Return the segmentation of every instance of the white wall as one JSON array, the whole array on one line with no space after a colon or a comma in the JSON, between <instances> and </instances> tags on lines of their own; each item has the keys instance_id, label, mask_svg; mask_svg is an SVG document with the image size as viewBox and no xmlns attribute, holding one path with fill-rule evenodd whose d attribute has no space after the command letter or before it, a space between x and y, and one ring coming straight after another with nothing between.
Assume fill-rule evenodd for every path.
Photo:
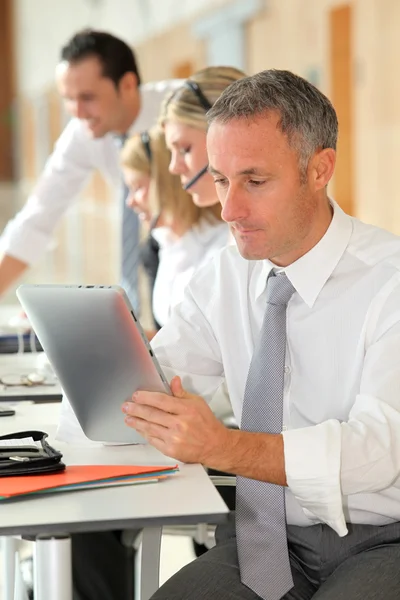
<instances>
[{"instance_id":1,"label":"white wall","mask_svg":"<svg viewBox=\"0 0 400 600\"><path fill-rule=\"evenodd\" d=\"M87 26L104 29L119 36L134 45L159 32L205 11L209 8L217 8L230 0L14 0L15 11L17 74L17 88L19 92L29 95L38 93L53 82L54 69L58 60L61 46L75 31Z\"/></svg>"}]
</instances>

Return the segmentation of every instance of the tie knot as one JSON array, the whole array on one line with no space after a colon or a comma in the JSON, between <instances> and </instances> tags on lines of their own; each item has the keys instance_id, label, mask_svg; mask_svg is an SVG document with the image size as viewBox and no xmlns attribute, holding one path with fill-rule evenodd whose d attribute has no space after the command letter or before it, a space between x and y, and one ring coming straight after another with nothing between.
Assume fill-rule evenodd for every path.
<instances>
[{"instance_id":1,"label":"tie knot","mask_svg":"<svg viewBox=\"0 0 400 600\"><path fill-rule=\"evenodd\" d=\"M267 303L275 305L286 305L290 299L295 290L295 289L287 277L285 273L276 273L272 271L268 279L267 286Z\"/></svg>"}]
</instances>

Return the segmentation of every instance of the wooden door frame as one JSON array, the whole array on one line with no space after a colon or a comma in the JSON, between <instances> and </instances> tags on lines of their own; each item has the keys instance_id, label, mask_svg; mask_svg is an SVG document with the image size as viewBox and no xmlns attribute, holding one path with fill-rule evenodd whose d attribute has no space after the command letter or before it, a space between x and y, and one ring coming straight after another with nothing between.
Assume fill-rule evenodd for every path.
<instances>
[{"instance_id":1,"label":"wooden door frame","mask_svg":"<svg viewBox=\"0 0 400 600\"><path fill-rule=\"evenodd\" d=\"M330 54L329 58L330 64L330 94L332 102L336 110L339 122L339 133L337 158L333 188L333 196L347 213L354 214L355 202L354 151L355 147L354 138L354 94L352 25L354 10L351 2L330 9L329 14Z\"/></svg>"},{"instance_id":2,"label":"wooden door frame","mask_svg":"<svg viewBox=\"0 0 400 600\"><path fill-rule=\"evenodd\" d=\"M14 170L14 133L13 128L15 89L15 66L14 43L14 19L13 0L0 0L0 79L1 83L0 90L0 182L12 181L15 175Z\"/></svg>"}]
</instances>

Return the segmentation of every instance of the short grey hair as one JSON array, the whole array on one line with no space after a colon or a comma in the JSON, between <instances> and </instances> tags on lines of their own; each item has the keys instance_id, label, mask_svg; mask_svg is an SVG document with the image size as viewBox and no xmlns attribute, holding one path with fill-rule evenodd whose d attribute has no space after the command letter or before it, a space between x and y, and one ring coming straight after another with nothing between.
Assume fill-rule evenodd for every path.
<instances>
[{"instance_id":1,"label":"short grey hair","mask_svg":"<svg viewBox=\"0 0 400 600\"><path fill-rule=\"evenodd\" d=\"M217 122L224 124L236 119L250 119L273 111L280 115L279 126L281 131L286 134L290 145L297 151L299 158L299 166L302 179L305 175L310 158L319 149L331 148L336 149L338 130L338 122L336 113L329 99L313 85L304 79L289 71L283 70L266 70L255 75L238 80L227 87L207 114L208 123Z\"/></svg>"}]
</instances>

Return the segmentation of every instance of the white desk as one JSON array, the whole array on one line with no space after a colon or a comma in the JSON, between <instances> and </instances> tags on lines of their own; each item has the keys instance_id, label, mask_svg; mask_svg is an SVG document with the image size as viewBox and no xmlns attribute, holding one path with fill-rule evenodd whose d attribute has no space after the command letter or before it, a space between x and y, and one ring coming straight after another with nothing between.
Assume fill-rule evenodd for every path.
<instances>
[{"instance_id":1,"label":"white desk","mask_svg":"<svg viewBox=\"0 0 400 600\"><path fill-rule=\"evenodd\" d=\"M35 402L53 402L61 400L62 394L58 381L55 386L34 386L30 387L24 386L5 386L0 383L0 401L5 401L10 402L22 400L31 400ZM15 353L0 353L0 379L2 375L25 375L37 371L41 371L44 364L44 356L43 352L34 353L26 352L21 354ZM22 312L22 307L18 304L13 305L0 305L0 333L7 334L17 334L19 330L22 332L21 328L11 324L13 319L18 317Z\"/></svg>"},{"instance_id":2,"label":"white desk","mask_svg":"<svg viewBox=\"0 0 400 600\"><path fill-rule=\"evenodd\" d=\"M55 381L55 385L47 386L38 385L29 387L27 386L5 386L0 383L0 401L13 402L23 400L30 400L34 402L53 402L60 401L62 397L62 391L58 382L54 377L50 377L51 381ZM40 353L6 354L0 354L0 377L10 375L24 375L26 376L35 371L41 371L44 363L44 355L41 351Z\"/></svg>"},{"instance_id":3,"label":"white desk","mask_svg":"<svg viewBox=\"0 0 400 600\"><path fill-rule=\"evenodd\" d=\"M29 352L33 347L36 348L38 347L36 336L30 330L29 322L24 316L21 305L17 303L12 305L6 305L0 304L0 353L15 353L20 346Z\"/></svg>"},{"instance_id":4,"label":"white desk","mask_svg":"<svg viewBox=\"0 0 400 600\"><path fill-rule=\"evenodd\" d=\"M15 296L15 303L11 304L0 304L0 330L7 331L12 331L14 332L16 328L10 326L11 319L14 319L20 316L24 312L19 302Z\"/></svg>"},{"instance_id":5,"label":"white desk","mask_svg":"<svg viewBox=\"0 0 400 600\"><path fill-rule=\"evenodd\" d=\"M158 569L161 526L167 524L219 523L225 520L229 511L201 465L182 465L179 473L159 483L62 493L23 500L0 502L0 535L44 535L51 536L76 532L121 529L143 529L141 600L146 600L158 589ZM17 414L13 417L0 417L0 435L14 431L36 428L50 433L49 442L64 453L64 461L67 465L82 464L169 464L174 463L150 446L111 446L106 447L70 446L53 440L59 405L46 405L16 406ZM35 600L70 600L71 596L65 594L65 583L57 587L57 582L43 581L42 574L58 574L60 584L71 578L57 561L53 569L42 567L41 560L49 560L48 543L36 542L36 571L39 575L36 581ZM65 539L61 550L57 552L57 543L51 547L61 561L66 561L70 548L65 549ZM43 553L39 548L44 545Z\"/></svg>"}]
</instances>

